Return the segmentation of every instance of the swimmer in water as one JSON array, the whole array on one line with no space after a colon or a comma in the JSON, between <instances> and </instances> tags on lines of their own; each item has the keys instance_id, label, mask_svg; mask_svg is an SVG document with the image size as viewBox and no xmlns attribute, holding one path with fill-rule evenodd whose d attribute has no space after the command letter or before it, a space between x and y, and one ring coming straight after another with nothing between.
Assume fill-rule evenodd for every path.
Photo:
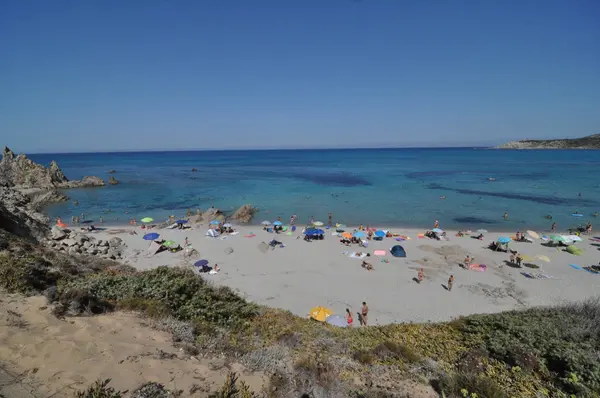
<instances>
[{"instance_id":1,"label":"swimmer in water","mask_svg":"<svg viewBox=\"0 0 600 398\"><path fill-rule=\"evenodd\" d=\"M508 218L508 212L504 212L504 215L503 217L506 221Z\"/></svg>"},{"instance_id":2,"label":"swimmer in water","mask_svg":"<svg viewBox=\"0 0 600 398\"><path fill-rule=\"evenodd\" d=\"M445 200L446 198L445 194L444 196L441 196L440 199Z\"/></svg>"},{"instance_id":3,"label":"swimmer in water","mask_svg":"<svg viewBox=\"0 0 600 398\"><path fill-rule=\"evenodd\" d=\"M598 212L594 212L593 217L598 217Z\"/></svg>"}]
</instances>

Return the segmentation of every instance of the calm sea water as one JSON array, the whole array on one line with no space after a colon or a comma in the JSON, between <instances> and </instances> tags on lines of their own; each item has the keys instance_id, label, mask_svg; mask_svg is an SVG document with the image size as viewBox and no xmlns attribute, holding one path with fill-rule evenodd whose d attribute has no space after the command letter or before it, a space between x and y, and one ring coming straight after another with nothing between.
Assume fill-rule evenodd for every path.
<instances>
[{"instance_id":1,"label":"calm sea water","mask_svg":"<svg viewBox=\"0 0 600 398\"><path fill-rule=\"evenodd\" d=\"M594 218L590 215L600 209L600 151L583 150L519 151L452 148L448 149L392 149L162 152L31 155L32 160L46 164L55 159L70 179L77 179L87 175L96 175L108 180L108 171L114 169L121 184L102 188L69 190L68 195L81 203L75 207L72 202L53 205L47 209L50 216L70 220L71 216L83 213L89 218L97 220L102 214L107 222L126 222L130 218L152 217L157 220L166 219L169 215L184 216L188 208L206 209L212 205L227 212L249 202L262 210L255 222L280 216L285 220L296 213L304 224L311 216L326 222L328 212L332 212L335 221L353 224L423 227L431 225L436 218L444 228L483 228L497 230L532 228L549 229L551 222L543 217L549 213L562 229ZM585 217L572 217L575 211L582 213ZM510 214L507 222L502 218L505 211Z\"/></svg>"}]
</instances>

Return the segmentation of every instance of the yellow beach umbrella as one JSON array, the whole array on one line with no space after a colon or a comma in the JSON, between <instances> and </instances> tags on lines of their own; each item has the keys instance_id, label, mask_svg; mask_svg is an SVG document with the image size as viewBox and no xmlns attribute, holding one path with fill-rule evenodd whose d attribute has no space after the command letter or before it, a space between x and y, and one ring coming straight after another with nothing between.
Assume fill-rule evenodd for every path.
<instances>
[{"instance_id":1,"label":"yellow beach umbrella","mask_svg":"<svg viewBox=\"0 0 600 398\"><path fill-rule=\"evenodd\" d=\"M531 237L535 239L539 239L540 237L538 233L534 231L530 230L527 230L526 233Z\"/></svg>"},{"instance_id":2,"label":"yellow beach umbrella","mask_svg":"<svg viewBox=\"0 0 600 398\"><path fill-rule=\"evenodd\" d=\"M318 321L323 322L325 321L327 317L333 314L333 312L328 308L320 306L318 306L311 309L310 313L310 317Z\"/></svg>"},{"instance_id":3,"label":"yellow beach umbrella","mask_svg":"<svg viewBox=\"0 0 600 398\"><path fill-rule=\"evenodd\" d=\"M544 255L537 255L536 258L540 260L545 262L549 262L551 261L550 258Z\"/></svg>"}]
</instances>

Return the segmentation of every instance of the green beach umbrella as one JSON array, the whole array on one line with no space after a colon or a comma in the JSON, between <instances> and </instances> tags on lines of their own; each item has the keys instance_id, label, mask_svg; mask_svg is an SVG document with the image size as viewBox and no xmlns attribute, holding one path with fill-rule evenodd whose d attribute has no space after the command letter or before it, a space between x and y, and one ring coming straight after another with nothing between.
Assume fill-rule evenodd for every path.
<instances>
[{"instance_id":1,"label":"green beach umbrella","mask_svg":"<svg viewBox=\"0 0 600 398\"><path fill-rule=\"evenodd\" d=\"M146 218L141 219L141 222L145 223L149 223L155 220L152 219L154 218L148 217L144 217Z\"/></svg>"},{"instance_id":2,"label":"green beach umbrella","mask_svg":"<svg viewBox=\"0 0 600 398\"><path fill-rule=\"evenodd\" d=\"M163 245L167 247L170 247L177 246L177 243L176 242L172 240L169 240L163 243Z\"/></svg>"},{"instance_id":3,"label":"green beach umbrella","mask_svg":"<svg viewBox=\"0 0 600 398\"><path fill-rule=\"evenodd\" d=\"M564 236L560 235L551 235L550 238L552 240L560 242L565 242L566 240Z\"/></svg>"}]
</instances>

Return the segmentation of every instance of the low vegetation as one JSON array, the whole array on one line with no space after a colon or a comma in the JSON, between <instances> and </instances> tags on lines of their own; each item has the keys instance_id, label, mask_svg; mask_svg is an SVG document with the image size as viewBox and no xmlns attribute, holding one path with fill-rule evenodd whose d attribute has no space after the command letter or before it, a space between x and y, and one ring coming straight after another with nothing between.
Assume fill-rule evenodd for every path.
<instances>
[{"instance_id":1,"label":"low vegetation","mask_svg":"<svg viewBox=\"0 0 600 398\"><path fill-rule=\"evenodd\" d=\"M264 371L270 378L270 385L259 396L272 397L397 397L412 396L408 385L418 384L429 386L445 397L497 398L520 397L600 397L600 301L595 300L552 308L465 317L448 323L430 324L403 324L351 329L334 328L275 309L265 308L247 302L227 288L215 288L189 270L164 267L142 273L113 263L98 263L49 253L3 234L0 239L10 239L8 249L0 253L0 288L27 294L45 294L54 305L56 316L77 316L121 309L142 312L153 327L173 333L173 342L192 355L223 355L242 363L249 369ZM99 381L78 397L176 397L190 392L166 391L161 385L147 386L138 393L113 391L107 381ZM211 396L244 398L256 396L231 373L224 387Z\"/></svg>"}]
</instances>

